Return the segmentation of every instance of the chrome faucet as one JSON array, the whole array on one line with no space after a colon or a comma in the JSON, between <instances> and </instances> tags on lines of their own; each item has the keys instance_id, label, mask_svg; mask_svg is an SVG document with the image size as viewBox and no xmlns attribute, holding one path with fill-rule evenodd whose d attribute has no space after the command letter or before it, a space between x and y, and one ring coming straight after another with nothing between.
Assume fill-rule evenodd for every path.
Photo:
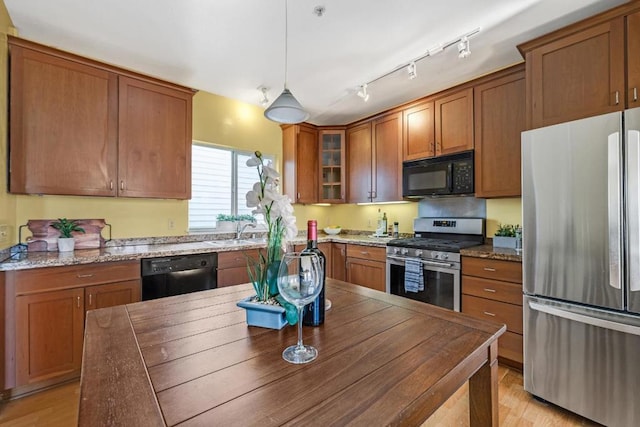
<instances>
[{"instance_id":1,"label":"chrome faucet","mask_svg":"<svg viewBox=\"0 0 640 427\"><path fill-rule=\"evenodd\" d=\"M245 230L247 227L256 228L256 224L252 222L248 222L241 226L239 221L236 230L236 240L240 239L242 234Z\"/></svg>"}]
</instances>

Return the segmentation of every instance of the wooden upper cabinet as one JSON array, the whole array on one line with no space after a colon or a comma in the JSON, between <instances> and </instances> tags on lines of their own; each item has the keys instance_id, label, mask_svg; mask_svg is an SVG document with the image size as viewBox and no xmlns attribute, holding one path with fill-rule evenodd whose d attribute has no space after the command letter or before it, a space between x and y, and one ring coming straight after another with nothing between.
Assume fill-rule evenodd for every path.
<instances>
[{"instance_id":1,"label":"wooden upper cabinet","mask_svg":"<svg viewBox=\"0 0 640 427\"><path fill-rule=\"evenodd\" d=\"M626 48L627 70L627 107L632 108L640 106L640 12L636 12L626 16L627 43Z\"/></svg>"},{"instance_id":2,"label":"wooden upper cabinet","mask_svg":"<svg viewBox=\"0 0 640 427\"><path fill-rule=\"evenodd\" d=\"M9 188L12 193L115 196L117 176L117 146L118 90L116 74L25 47L10 38L10 180Z\"/></svg>"},{"instance_id":3,"label":"wooden upper cabinet","mask_svg":"<svg viewBox=\"0 0 640 427\"><path fill-rule=\"evenodd\" d=\"M118 130L119 146L119 173L118 192L119 196L161 198L189 199L191 195L191 153L192 93L163 86L124 76L119 76L119 126Z\"/></svg>"},{"instance_id":4,"label":"wooden upper cabinet","mask_svg":"<svg viewBox=\"0 0 640 427\"><path fill-rule=\"evenodd\" d=\"M373 184L373 189L372 201L377 202L395 201L402 200L402 112L388 114L372 122L372 137L374 146L373 153L373 168L372 172Z\"/></svg>"},{"instance_id":5,"label":"wooden upper cabinet","mask_svg":"<svg viewBox=\"0 0 640 427\"><path fill-rule=\"evenodd\" d=\"M526 124L525 109L525 76L522 66L518 66L514 73L477 85L474 89L475 115L475 195L482 198L499 197L516 197L521 195L521 133L525 128Z\"/></svg>"},{"instance_id":6,"label":"wooden upper cabinet","mask_svg":"<svg viewBox=\"0 0 640 427\"><path fill-rule=\"evenodd\" d=\"M625 84L624 17L618 17L606 22L577 31L571 32L567 35L530 48L526 45L520 48L525 51L527 69L527 87L528 128L535 128L564 122L623 109L625 104Z\"/></svg>"},{"instance_id":7,"label":"wooden upper cabinet","mask_svg":"<svg viewBox=\"0 0 640 427\"><path fill-rule=\"evenodd\" d=\"M433 101L426 101L416 105L403 111L403 161L422 159L435 156L435 113Z\"/></svg>"},{"instance_id":8,"label":"wooden upper cabinet","mask_svg":"<svg viewBox=\"0 0 640 427\"><path fill-rule=\"evenodd\" d=\"M345 189L346 179L345 144L345 131L342 129L331 130L327 129L319 130L319 149L320 173L319 202L324 203L344 203L346 199Z\"/></svg>"},{"instance_id":9,"label":"wooden upper cabinet","mask_svg":"<svg viewBox=\"0 0 640 427\"><path fill-rule=\"evenodd\" d=\"M371 202L372 194L372 138L371 121L346 129L346 154L347 162L348 184L347 199L349 203Z\"/></svg>"},{"instance_id":10,"label":"wooden upper cabinet","mask_svg":"<svg viewBox=\"0 0 640 427\"><path fill-rule=\"evenodd\" d=\"M72 54L9 36L10 64L10 188L11 193L143 197L189 199L191 191L191 166L192 90L114 67Z\"/></svg>"},{"instance_id":11,"label":"wooden upper cabinet","mask_svg":"<svg viewBox=\"0 0 640 427\"><path fill-rule=\"evenodd\" d=\"M473 149L474 147L473 122L473 88L469 88L460 90L444 96L435 100L435 133L436 155L441 155L450 154Z\"/></svg>"},{"instance_id":12,"label":"wooden upper cabinet","mask_svg":"<svg viewBox=\"0 0 640 427\"><path fill-rule=\"evenodd\" d=\"M315 127L303 124L283 126L283 192L290 197L293 203L318 203L318 152L318 133Z\"/></svg>"}]
</instances>

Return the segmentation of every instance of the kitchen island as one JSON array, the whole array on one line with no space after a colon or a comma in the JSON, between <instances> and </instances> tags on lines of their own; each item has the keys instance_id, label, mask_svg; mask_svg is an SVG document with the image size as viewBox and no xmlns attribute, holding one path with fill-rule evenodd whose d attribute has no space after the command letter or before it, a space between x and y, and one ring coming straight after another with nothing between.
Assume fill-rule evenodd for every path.
<instances>
[{"instance_id":1,"label":"kitchen island","mask_svg":"<svg viewBox=\"0 0 640 427\"><path fill-rule=\"evenodd\" d=\"M339 281L327 279L327 296L334 303L321 327L304 327L304 341L319 349L318 360L306 365L290 365L281 358L282 350L296 341L296 327L286 327L279 331L246 326L243 310L236 308L235 302L253 293L251 285L242 285L91 311L87 315L82 371L79 422L80 426L113 425L155 426L160 425L309 425L419 425L468 380L470 387L470 418L472 426L497 426L497 339L505 330L505 326L473 319L462 314Z\"/></svg>"}]
</instances>

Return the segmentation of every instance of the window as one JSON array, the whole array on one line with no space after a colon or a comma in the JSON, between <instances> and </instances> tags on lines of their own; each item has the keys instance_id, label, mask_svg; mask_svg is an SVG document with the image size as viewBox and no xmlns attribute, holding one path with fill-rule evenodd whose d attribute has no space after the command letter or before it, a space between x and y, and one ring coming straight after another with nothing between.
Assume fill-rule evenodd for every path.
<instances>
[{"instance_id":1,"label":"window","mask_svg":"<svg viewBox=\"0 0 640 427\"><path fill-rule=\"evenodd\" d=\"M192 146L192 197L189 203L189 229L193 231L202 231L214 229L216 225L216 218L218 214L240 215L251 214L252 208L247 208L245 195L258 180L258 175L255 167L247 167L246 162L253 153L246 152L195 142ZM274 161L273 156L264 156L265 161ZM260 214L257 218L259 224L265 222Z\"/></svg>"}]
</instances>

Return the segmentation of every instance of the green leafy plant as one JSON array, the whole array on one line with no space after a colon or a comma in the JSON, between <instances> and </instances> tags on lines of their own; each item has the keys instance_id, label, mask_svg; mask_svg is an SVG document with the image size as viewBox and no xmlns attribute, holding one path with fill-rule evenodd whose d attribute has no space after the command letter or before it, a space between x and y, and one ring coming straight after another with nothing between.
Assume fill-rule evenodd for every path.
<instances>
[{"instance_id":1,"label":"green leafy plant","mask_svg":"<svg viewBox=\"0 0 640 427\"><path fill-rule=\"evenodd\" d=\"M516 231L519 227L519 225L503 224L499 224L498 227L497 231L495 232L495 236L502 237L516 237Z\"/></svg>"},{"instance_id":2,"label":"green leafy plant","mask_svg":"<svg viewBox=\"0 0 640 427\"><path fill-rule=\"evenodd\" d=\"M216 218L218 222L219 221L245 221L256 222L256 218L252 215L246 214L240 215L218 214Z\"/></svg>"},{"instance_id":3,"label":"green leafy plant","mask_svg":"<svg viewBox=\"0 0 640 427\"><path fill-rule=\"evenodd\" d=\"M60 218L55 222L50 225L59 231L61 236L59 237L68 238L72 238L72 232L78 232L85 233L85 230L78 225L76 220L69 220L65 218Z\"/></svg>"}]
</instances>

